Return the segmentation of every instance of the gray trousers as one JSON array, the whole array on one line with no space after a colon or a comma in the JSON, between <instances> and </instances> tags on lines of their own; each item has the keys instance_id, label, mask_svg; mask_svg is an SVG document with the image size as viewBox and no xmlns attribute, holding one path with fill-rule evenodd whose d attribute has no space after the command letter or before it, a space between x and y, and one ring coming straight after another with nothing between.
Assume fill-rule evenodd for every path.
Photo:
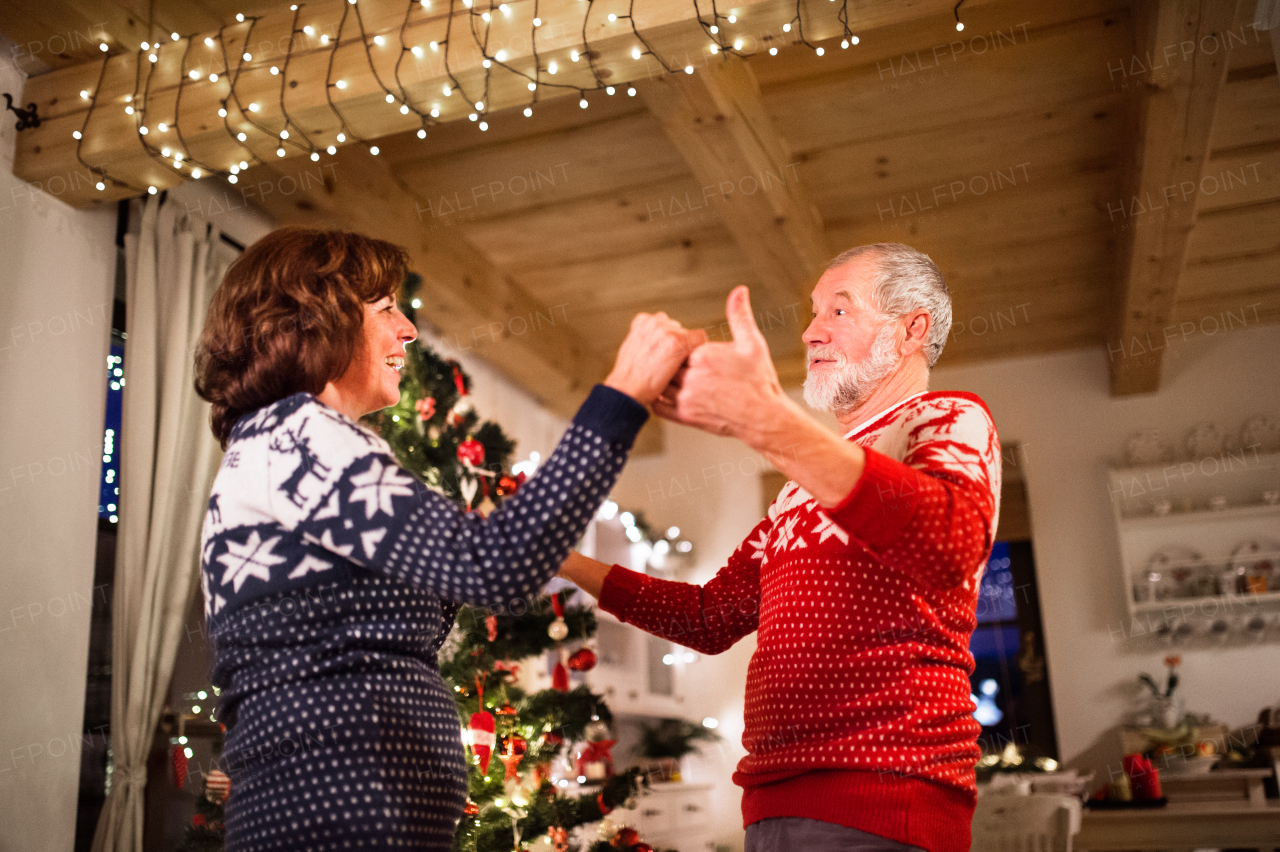
<instances>
[{"instance_id":1,"label":"gray trousers","mask_svg":"<svg viewBox=\"0 0 1280 852\"><path fill-rule=\"evenodd\" d=\"M805 818L786 817L765 819L746 827L745 852L925 852L925 850L837 824Z\"/></svg>"}]
</instances>

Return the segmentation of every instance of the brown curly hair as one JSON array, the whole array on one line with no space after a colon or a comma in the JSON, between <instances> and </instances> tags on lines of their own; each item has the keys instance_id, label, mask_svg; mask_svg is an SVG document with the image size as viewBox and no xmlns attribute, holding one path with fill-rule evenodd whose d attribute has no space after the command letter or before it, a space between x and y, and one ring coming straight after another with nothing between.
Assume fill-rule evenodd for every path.
<instances>
[{"instance_id":1,"label":"brown curly hair","mask_svg":"<svg viewBox=\"0 0 1280 852\"><path fill-rule=\"evenodd\" d=\"M198 396L212 404L211 429L225 451L232 429L241 416L300 391L318 394L347 370L361 337L365 305L397 293L407 274L407 255L400 246L352 232L290 227L278 229L251 245L231 266L213 296L196 350L194 387Z\"/></svg>"}]
</instances>

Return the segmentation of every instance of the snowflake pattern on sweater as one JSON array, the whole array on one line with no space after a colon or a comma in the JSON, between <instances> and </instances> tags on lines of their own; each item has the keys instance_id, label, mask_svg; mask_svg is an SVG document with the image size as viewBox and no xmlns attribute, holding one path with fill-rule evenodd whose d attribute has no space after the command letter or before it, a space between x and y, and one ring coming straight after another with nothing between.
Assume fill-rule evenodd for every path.
<instances>
[{"instance_id":1,"label":"snowflake pattern on sweater","mask_svg":"<svg viewBox=\"0 0 1280 852\"><path fill-rule=\"evenodd\" d=\"M599 598L602 608L643 629L704 653L719 653L755 630L758 644L747 673L743 743L747 751L733 779L743 787L746 822L771 816L811 816L930 848L944 848L909 825L894 826L857 816L857 795L847 791L814 814L815 802L756 801L752 791L781 790L777 783L810 773L830 779L853 771L930 782L973 797L979 726L974 719L968 678L975 664L968 650L980 579L997 528L1000 481L1000 448L994 424L982 401L969 393L933 392L911 397L845 436L868 451L865 471L842 505L826 511L797 483L788 481L761 521L712 580L702 586L659 580L614 566Z\"/></svg>"},{"instance_id":2,"label":"snowflake pattern on sweater","mask_svg":"<svg viewBox=\"0 0 1280 852\"><path fill-rule=\"evenodd\" d=\"M209 499L202 538L201 582L214 658L213 683L221 688L218 718L229 727L222 760L233 786L226 810L227 848L240 852L323 851L399 845L448 851L465 801L467 776L456 706L437 669L436 656L462 603L499 606L538 592L557 570L615 482L647 411L618 391L597 385L539 472L487 518L464 511L401 468L384 439L307 393L295 394L242 417L233 430Z\"/></svg>"}]
</instances>

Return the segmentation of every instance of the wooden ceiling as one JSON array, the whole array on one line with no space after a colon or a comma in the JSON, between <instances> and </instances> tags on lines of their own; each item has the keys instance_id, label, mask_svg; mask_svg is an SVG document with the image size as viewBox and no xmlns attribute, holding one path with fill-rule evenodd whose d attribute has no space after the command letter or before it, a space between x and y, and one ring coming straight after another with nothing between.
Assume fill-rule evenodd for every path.
<instances>
[{"instance_id":1,"label":"wooden ceiling","mask_svg":"<svg viewBox=\"0 0 1280 852\"><path fill-rule=\"evenodd\" d=\"M798 384L805 373L800 334L809 319L808 291L827 258L852 245L882 241L907 242L935 258L953 291L955 325L942 365L1089 346L1106 345L1116 394L1157 390L1163 354L1184 340L1280 318L1280 88L1268 33L1252 29L1253 0L966 2L960 10L966 29L958 34L950 2L885 2L848 6L860 44L841 50L838 37L820 40L825 56L795 44L742 60L702 56L693 74L660 75L636 83L637 94L590 92L585 110L574 95L541 101L530 119L516 105L489 114L487 133L465 119L442 123L421 140L410 130L378 138L379 156L352 144L316 163L294 156L254 167L225 193L240 204L242 192L283 221L351 227L404 244L424 278L422 317L462 349L477 351L557 412L568 413L606 370L634 312L659 310L722 337L724 298L734 285L747 283L784 383ZM130 33L216 30L251 4L155 2L155 27L126 1L52 0L37 13L5 0L0 32L20 43L38 41L92 19L129 22ZM78 86L76 55L28 83L42 104ZM20 139L16 174L49 174L38 146ZM863 8L874 26L858 27Z\"/></svg>"}]
</instances>

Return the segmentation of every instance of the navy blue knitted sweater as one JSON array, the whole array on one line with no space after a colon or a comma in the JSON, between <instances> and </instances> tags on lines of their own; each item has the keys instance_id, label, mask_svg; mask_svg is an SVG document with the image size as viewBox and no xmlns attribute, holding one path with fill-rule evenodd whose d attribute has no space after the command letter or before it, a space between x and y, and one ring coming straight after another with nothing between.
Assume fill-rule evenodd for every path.
<instances>
[{"instance_id":1,"label":"navy blue knitted sweater","mask_svg":"<svg viewBox=\"0 0 1280 852\"><path fill-rule=\"evenodd\" d=\"M227 850L335 849L385 844L447 849L466 796L466 770L456 709L437 669L436 653L448 634L459 605L503 606L537 593L555 573L609 492L648 413L629 396L597 385L540 471L486 519L463 510L419 482L398 464L385 440L308 393L298 393L244 416L235 425L209 500L202 536L201 582L215 659L212 683L220 688L219 719L229 728L222 761L233 782L227 809Z\"/></svg>"}]
</instances>

